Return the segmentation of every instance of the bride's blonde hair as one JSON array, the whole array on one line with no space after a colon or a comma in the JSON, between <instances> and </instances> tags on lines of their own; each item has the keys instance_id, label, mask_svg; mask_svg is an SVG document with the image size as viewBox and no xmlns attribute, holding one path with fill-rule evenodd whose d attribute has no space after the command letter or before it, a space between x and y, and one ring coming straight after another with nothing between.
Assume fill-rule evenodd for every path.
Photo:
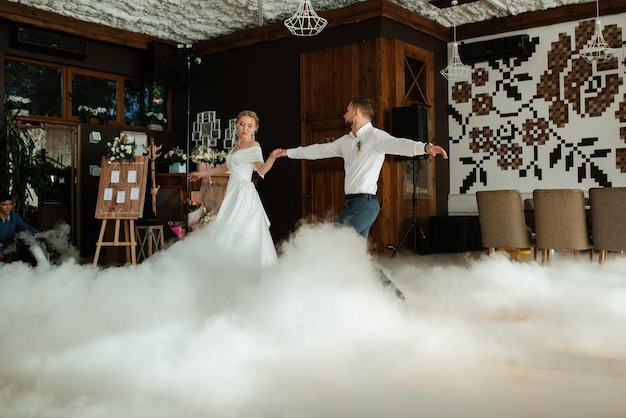
<instances>
[{"instance_id":1,"label":"bride's blonde hair","mask_svg":"<svg viewBox=\"0 0 626 418\"><path fill-rule=\"evenodd\" d=\"M257 115L254 111L246 110L242 110L238 115L236 119L236 123L238 123L241 117L246 116L253 118L255 120L257 127L258 130L259 126L259 119Z\"/></svg>"}]
</instances>

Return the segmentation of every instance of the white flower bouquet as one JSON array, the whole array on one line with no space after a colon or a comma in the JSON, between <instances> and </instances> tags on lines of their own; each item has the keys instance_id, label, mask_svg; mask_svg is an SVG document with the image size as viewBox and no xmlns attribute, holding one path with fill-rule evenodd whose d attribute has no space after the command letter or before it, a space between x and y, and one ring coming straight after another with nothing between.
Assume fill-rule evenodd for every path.
<instances>
[{"instance_id":1,"label":"white flower bouquet","mask_svg":"<svg viewBox=\"0 0 626 418\"><path fill-rule=\"evenodd\" d=\"M9 95L5 100L6 107L9 109L22 109L25 105L30 103L32 99L22 97L20 96L13 95Z\"/></svg>"},{"instance_id":2,"label":"white flower bouquet","mask_svg":"<svg viewBox=\"0 0 626 418\"><path fill-rule=\"evenodd\" d=\"M110 162L120 159L132 160L134 158L136 149L136 143L125 135L121 137L115 137L113 142L108 142L107 145L108 149L106 154Z\"/></svg>"},{"instance_id":3,"label":"white flower bouquet","mask_svg":"<svg viewBox=\"0 0 626 418\"><path fill-rule=\"evenodd\" d=\"M91 106L83 105L79 105L77 109L78 111L79 117L82 122L89 122L90 117L97 117L97 113L95 109L90 107Z\"/></svg>"},{"instance_id":4,"label":"white flower bouquet","mask_svg":"<svg viewBox=\"0 0 626 418\"><path fill-rule=\"evenodd\" d=\"M93 108L89 106L85 105L79 105L77 109L81 121L86 123L90 121L88 120L93 117L100 119L104 122L110 120L114 118L114 113L113 109L108 109L104 107L99 107Z\"/></svg>"}]
</instances>

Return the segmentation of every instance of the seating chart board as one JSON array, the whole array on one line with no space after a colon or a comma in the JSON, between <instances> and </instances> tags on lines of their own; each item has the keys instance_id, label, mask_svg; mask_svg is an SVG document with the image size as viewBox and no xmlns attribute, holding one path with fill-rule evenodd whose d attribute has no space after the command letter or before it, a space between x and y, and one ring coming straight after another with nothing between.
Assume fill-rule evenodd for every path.
<instances>
[{"instance_id":1,"label":"seating chart board","mask_svg":"<svg viewBox=\"0 0 626 418\"><path fill-rule=\"evenodd\" d=\"M147 176L148 158L144 156L136 156L131 160L117 160L111 163L104 155L102 159L98 195L95 215L96 219L137 219L143 216Z\"/></svg>"}]
</instances>

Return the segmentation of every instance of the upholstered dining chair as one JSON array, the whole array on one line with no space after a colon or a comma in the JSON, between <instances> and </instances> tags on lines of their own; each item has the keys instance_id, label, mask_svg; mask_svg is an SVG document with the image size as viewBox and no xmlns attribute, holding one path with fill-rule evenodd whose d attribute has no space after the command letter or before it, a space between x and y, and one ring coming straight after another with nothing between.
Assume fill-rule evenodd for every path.
<instances>
[{"instance_id":1,"label":"upholstered dining chair","mask_svg":"<svg viewBox=\"0 0 626 418\"><path fill-rule=\"evenodd\" d=\"M608 252L620 252L623 254L626 249L626 187L607 187L603 188L589 188L589 200L591 216L591 221L592 237L594 248L599 251L599 262L602 263L606 260Z\"/></svg>"},{"instance_id":2,"label":"upholstered dining chair","mask_svg":"<svg viewBox=\"0 0 626 418\"><path fill-rule=\"evenodd\" d=\"M521 193L517 190L491 190L487 191L477 191L476 194L482 243L483 247L487 249L487 255L491 254L493 249L514 249L514 259L519 262L522 249L530 249L535 247L532 236L532 232L526 225L525 221L523 203Z\"/></svg>"},{"instance_id":3,"label":"upholstered dining chair","mask_svg":"<svg viewBox=\"0 0 626 418\"><path fill-rule=\"evenodd\" d=\"M585 199L583 191L579 189L535 189L533 193L535 228L535 236L537 248L541 251L543 264L548 261L550 250L565 251L573 251L575 260L579 260L579 251L590 250L590 259L593 259L593 246L590 239L585 210Z\"/></svg>"}]
</instances>

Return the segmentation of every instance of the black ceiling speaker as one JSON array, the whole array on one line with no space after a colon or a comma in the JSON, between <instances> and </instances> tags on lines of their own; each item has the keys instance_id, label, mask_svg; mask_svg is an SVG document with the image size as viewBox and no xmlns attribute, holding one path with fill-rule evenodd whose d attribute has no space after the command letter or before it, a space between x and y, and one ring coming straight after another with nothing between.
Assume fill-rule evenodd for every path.
<instances>
[{"instance_id":1,"label":"black ceiling speaker","mask_svg":"<svg viewBox=\"0 0 626 418\"><path fill-rule=\"evenodd\" d=\"M14 26L11 35L11 45L13 48L66 58L82 60L86 58L88 53L88 41L82 38L42 29L22 26Z\"/></svg>"},{"instance_id":2,"label":"black ceiling speaker","mask_svg":"<svg viewBox=\"0 0 626 418\"><path fill-rule=\"evenodd\" d=\"M523 34L502 38L493 39L470 43L465 43L459 44L458 49L461 61L466 64L518 56L530 56L531 51L529 37L527 34Z\"/></svg>"}]
</instances>

